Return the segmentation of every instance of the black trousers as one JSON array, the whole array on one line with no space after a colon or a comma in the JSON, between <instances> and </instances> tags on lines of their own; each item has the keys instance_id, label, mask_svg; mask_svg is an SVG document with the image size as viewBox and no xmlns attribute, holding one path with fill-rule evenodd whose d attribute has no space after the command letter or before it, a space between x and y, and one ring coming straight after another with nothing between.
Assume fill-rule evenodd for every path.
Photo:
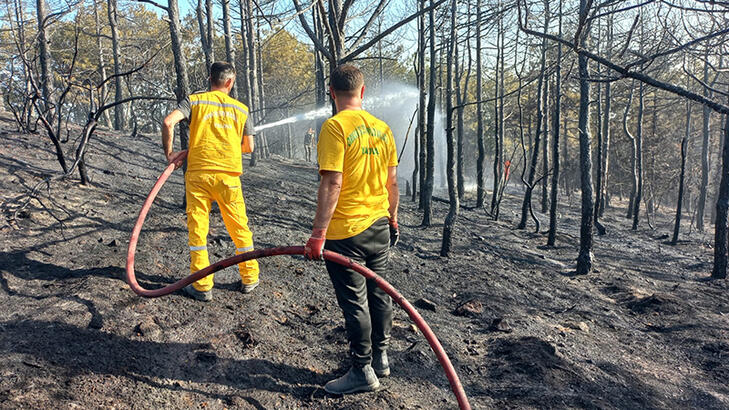
<instances>
[{"instance_id":1,"label":"black trousers","mask_svg":"<svg viewBox=\"0 0 729 410\"><path fill-rule=\"evenodd\" d=\"M312 149L311 144L305 144L305 158L307 162L310 162L311 160Z\"/></svg>"},{"instance_id":2,"label":"black trousers","mask_svg":"<svg viewBox=\"0 0 729 410\"><path fill-rule=\"evenodd\" d=\"M354 365L360 367L371 363L373 349L383 351L388 348L393 315L391 298L371 280L366 279L358 273L334 263L327 261L326 266L335 291L338 303L342 310ZM389 227L386 217L378 220L365 231L353 237L341 240L326 240L325 249L339 253L369 268L383 278L389 266Z\"/></svg>"}]
</instances>

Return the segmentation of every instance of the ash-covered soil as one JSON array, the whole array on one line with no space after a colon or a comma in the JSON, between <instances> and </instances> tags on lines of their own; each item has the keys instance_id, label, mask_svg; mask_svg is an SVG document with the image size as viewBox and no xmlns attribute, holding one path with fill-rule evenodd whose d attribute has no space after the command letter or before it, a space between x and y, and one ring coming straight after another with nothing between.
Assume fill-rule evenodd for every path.
<instances>
[{"instance_id":1,"label":"ash-covered soil","mask_svg":"<svg viewBox=\"0 0 729 410\"><path fill-rule=\"evenodd\" d=\"M261 286L248 296L236 290L238 275L234 267L216 274L215 301L205 304L178 294L147 300L133 294L123 279L128 237L146 194L165 165L157 136L135 137L100 130L94 137L87 158L93 183L83 188L74 180L53 183L12 219L26 192L46 175L59 169L46 136L17 134L9 117L0 119L0 209L0 408L191 408L438 409L458 407L438 362L403 310L396 309L391 352L392 374L379 392L341 397L326 395L320 386L346 369L346 342L341 315L323 265L298 258L278 257L261 260ZM452 258L438 258L442 225L421 229L418 207L404 197L400 215L402 238L393 255L389 280L411 303L425 297L435 305L417 304L450 356L474 408L729 408L729 298L727 281L705 281L711 266L710 236L694 234L674 247L664 244L672 217L660 215L655 229L631 230L622 208L610 209L603 220L609 232L595 241L596 271L588 276L570 276L578 244L578 197L563 202L557 248L545 248L546 235L514 229L521 198L506 197L500 222L494 222L481 210L462 210L457 226ZM302 245L308 237L315 208L316 170L302 161L277 158L264 160L241 176L256 247ZM188 274L188 253L181 171L177 171L161 192L144 226L136 259L138 279L145 287L160 287ZM217 211L212 214L209 244L212 262L232 255L234 250ZM435 202L434 221L443 221L447 205Z\"/></svg>"}]
</instances>

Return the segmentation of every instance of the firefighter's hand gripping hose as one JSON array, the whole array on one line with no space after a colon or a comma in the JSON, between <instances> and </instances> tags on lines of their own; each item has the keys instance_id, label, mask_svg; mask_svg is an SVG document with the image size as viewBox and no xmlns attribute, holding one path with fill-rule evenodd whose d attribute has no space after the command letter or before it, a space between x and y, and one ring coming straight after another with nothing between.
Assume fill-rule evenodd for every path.
<instances>
[{"instance_id":1,"label":"firefighter's hand gripping hose","mask_svg":"<svg viewBox=\"0 0 729 410\"><path fill-rule=\"evenodd\" d=\"M249 260L279 255L304 255L304 246L295 246L260 249L238 255L219 261L184 278L174 283L158 289L146 289L140 286L136 279L134 269L134 260L138 239L146 216L155 198L163 185L175 169L175 162L186 157L188 151L182 151L177 158L173 159L155 183L143 205L131 235L127 254L126 273L126 280L133 291L143 297L158 297L172 293L208 275L230 266ZM343 265L374 281L382 289L398 304L405 310L427 340L443 368L460 407L463 410L471 408L463 388L454 368L439 341L428 325L412 305L395 289L387 282L371 270L337 253L325 250L323 254L324 259Z\"/></svg>"}]
</instances>

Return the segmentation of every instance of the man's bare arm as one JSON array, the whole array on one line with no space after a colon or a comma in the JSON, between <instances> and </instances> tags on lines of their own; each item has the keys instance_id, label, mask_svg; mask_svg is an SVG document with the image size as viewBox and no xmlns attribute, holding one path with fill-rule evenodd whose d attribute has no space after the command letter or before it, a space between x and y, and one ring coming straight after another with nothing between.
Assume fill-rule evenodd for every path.
<instances>
[{"instance_id":1,"label":"man's bare arm","mask_svg":"<svg viewBox=\"0 0 729 410\"><path fill-rule=\"evenodd\" d=\"M185 119L184 115L179 109L175 109L164 119L161 128L163 149L168 162L177 154L173 149L174 131L174 127L181 121ZM181 161L177 166L181 165Z\"/></svg>"},{"instance_id":2,"label":"man's bare arm","mask_svg":"<svg viewBox=\"0 0 729 410\"><path fill-rule=\"evenodd\" d=\"M322 177L318 191L317 198L317 208L315 217L313 223L313 229L327 229L337 204L341 190L342 180L342 173L333 171L322 171L321 174Z\"/></svg>"},{"instance_id":3,"label":"man's bare arm","mask_svg":"<svg viewBox=\"0 0 729 410\"><path fill-rule=\"evenodd\" d=\"M391 166L393 167L388 167L388 177L387 184L389 207L390 219L393 221L397 221L397 217L399 202L399 189L397 179L397 167Z\"/></svg>"}]
</instances>

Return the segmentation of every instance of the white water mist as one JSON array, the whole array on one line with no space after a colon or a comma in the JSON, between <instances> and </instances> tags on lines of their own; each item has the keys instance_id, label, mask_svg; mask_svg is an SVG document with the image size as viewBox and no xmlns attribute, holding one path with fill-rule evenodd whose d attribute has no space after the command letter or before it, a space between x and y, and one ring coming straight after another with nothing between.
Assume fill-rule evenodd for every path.
<instances>
[{"instance_id":1,"label":"white water mist","mask_svg":"<svg viewBox=\"0 0 729 410\"><path fill-rule=\"evenodd\" d=\"M398 173L404 187L404 181L411 181L414 164L414 152L417 123L417 115L413 120L408 133L408 128L415 112L418 107L419 93L417 88L406 84L390 82L375 90L367 88L364 95L363 108L389 125L395 137L398 155L403 152L398 169ZM435 178L434 185L437 191L446 186L445 170L446 160L445 152L444 125L438 108L435 120ZM294 115L277 121L256 126L254 131L259 131L284 125L307 121L312 122L317 119L331 116L331 107L327 105L307 112Z\"/></svg>"},{"instance_id":2,"label":"white water mist","mask_svg":"<svg viewBox=\"0 0 729 410\"><path fill-rule=\"evenodd\" d=\"M277 121L265 124L255 126L255 131L259 131L274 127L283 125L290 124L302 121L311 121L316 119L325 117L331 114L331 107L323 107L304 113L299 114Z\"/></svg>"}]
</instances>

